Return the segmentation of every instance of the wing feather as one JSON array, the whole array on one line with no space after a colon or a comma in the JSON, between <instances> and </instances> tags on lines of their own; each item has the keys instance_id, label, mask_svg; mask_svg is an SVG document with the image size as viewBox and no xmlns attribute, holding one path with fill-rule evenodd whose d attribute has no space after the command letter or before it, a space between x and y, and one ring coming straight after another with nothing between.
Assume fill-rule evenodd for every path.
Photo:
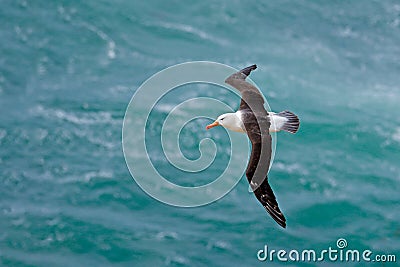
<instances>
[{"instance_id":1,"label":"wing feather","mask_svg":"<svg viewBox=\"0 0 400 267\"><path fill-rule=\"evenodd\" d=\"M247 134L252 144L251 156L246 171L246 175L256 197L273 219L282 227L286 228L286 220L283 214L280 210L275 196L268 182L268 171L270 163L272 151L272 139L269 133L270 123L268 113L264 107L264 98L256 87L246 81L247 76L251 73L251 71L256 69L257 65L252 65L228 77L225 82L235 88L241 93L242 97L239 110L241 110L242 118Z\"/></svg>"}]
</instances>

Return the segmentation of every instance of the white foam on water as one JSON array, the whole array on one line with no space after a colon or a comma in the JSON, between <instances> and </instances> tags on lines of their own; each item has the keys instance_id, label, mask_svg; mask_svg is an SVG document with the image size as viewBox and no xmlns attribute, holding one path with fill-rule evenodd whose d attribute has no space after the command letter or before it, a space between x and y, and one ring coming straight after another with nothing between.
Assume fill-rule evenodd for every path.
<instances>
[{"instance_id":1,"label":"white foam on water","mask_svg":"<svg viewBox=\"0 0 400 267\"><path fill-rule=\"evenodd\" d=\"M276 162L273 164L273 168L276 169L283 171L284 171L291 174L295 173L303 175L308 175L309 173L309 171L299 164L297 163L290 164L286 164L282 162Z\"/></svg>"},{"instance_id":2,"label":"white foam on water","mask_svg":"<svg viewBox=\"0 0 400 267\"><path fill-rule=\"evenodd\" d=\"M7 131L4 129L0 129L0 141L5 137L7 136Z\"/></svg>"},{"instance_id":3,"label":"white foam on water","mask_svg":"<svg viewBox=\"0 0 400 267\"><path fill-rule=\"evenodd\" d=\"M175 232L166 232L162 231L162 232L157 233L156 238L158 240L173 239L177 240L178 238L178 234Z\"/></svg>"},{"instance_id":4,"label":"white foam on water","mask_svg":"<svg viewBox=\"0 0 400 267\"><path fill-rule=\"evenodd\" d=\"M395 131L392 136L392 139L395 141L400 143L400 127L397 127Z\"/></svg>"},{"instance_id":5,"label":"white foam on water","mask_svg":"<svg viewBox=\"0 0 400 267\"><path fill-rule=\"evenodd\" d=\"M34 108L30 110L32 114L41 116L49 118L55 118L66 121L76 124L80 125L103 124L115 124L119 122L113 118L110 112L103 111L99 112L72 112L66 111L62 109L55 109L43 107L42 105L39 105Z\"/></svg>"},{"instance_id":6,"label":"white foam on water","mask_svg":"<svg viewBox=\"0 0 400 267\"><path fill-rule=\"evenodd\" d=\"M186 24L174 23L168 22L164 22L150 23L146 22L145 25L149 26L153 26L160 27L166 29L179 31L184 33L188 33L193 35L201 39L213 42L214 43L221 45L227 45L228 41L216 37L208 33L190 25Z\"/></svg>"},{"instance_id":7,"label":"white foam on water","mask_svg":"<svg viewBox=\"0 0 400 267\"><path fill-rule=\"evenodd\" d=\"M92 25L87 23L82 23L83 26L94 33L107 43L108 48L107 53L108 58L111 59L111 60L116 58L116 54L115 49L116 51L116 45L115 41L104 32Z\"/></svg>"}]
</instances>

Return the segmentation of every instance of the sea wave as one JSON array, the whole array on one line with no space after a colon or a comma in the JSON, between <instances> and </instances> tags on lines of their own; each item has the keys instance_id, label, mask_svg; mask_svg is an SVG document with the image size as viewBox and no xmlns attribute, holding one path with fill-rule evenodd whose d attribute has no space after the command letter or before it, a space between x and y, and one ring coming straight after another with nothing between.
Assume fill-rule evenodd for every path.
<instances>
[{"instance_id":1,"label":"sea wave","mask_svg":"<svg viewBox=\"0 0 400 267\"><path fill-rule=\"evenodd\" d=\"M48 108L38 104L35 108L31 109L31 113L38 116L51 119L56 119L60 121L65 121L70 122L74 124L81 125L104 124L117 124L121 123L121 120L114 119L111 113L106 111L93 112L89 112L67 111L62 109L56 108Z\"/></svg>"}]
</instances>

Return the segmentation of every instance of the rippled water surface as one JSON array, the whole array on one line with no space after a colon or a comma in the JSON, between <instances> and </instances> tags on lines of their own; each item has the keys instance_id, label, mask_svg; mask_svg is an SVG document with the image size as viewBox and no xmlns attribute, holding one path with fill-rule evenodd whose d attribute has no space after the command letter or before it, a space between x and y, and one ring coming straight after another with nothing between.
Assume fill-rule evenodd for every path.
<instances>
[{"instance_id":1,"label":"rippled water surface","mask_svg":"<svg viewBox=\"0 0 400 267\"><path fill-rule=\"evenodd\" d=\"M1 0L0 24L0 263L6 266L275 266L280 262L258 262L256 253L266 245L273 249L325 249L336 246L337 238L346 238L349 248L396 254L399 262L400 232L399 219L400 163L400 3L396 1L216 1L51 1ZM239 68L255 63L260 67L251 77L261 87L273 111L288 109L299 115L302 125L297 135L280 133L274 164L270 172L270 181L288 221L288 229L280 229L249 192L245 178L224 198L210 205L191 209L170 207L147 196L134 182L126 166L121 145L122 123L125 110L135 90L151 75L171 65L193 60L211 60ZM196 159L198 150L192 150L204 130L203 123L192 123L182 133L184 154ZM188 185L204 184L223 170L217 166L192 182L189 177L173 177L174 181ZM215 138L220 150L216 160L226 164L226 141L222 138ZM153 127L159 127L156 120L166 116L162 105L155 110ZM215 93L214 97L224 97L226 102L237 107L237 99ZM288 263L293 266L321 266L316 263ZM182 98L197 94L198 90L188 89ZM325 262L331 267L342 263ZM375 266L397 266L379 263ZM222 136L223 130L214 133Z\"/></svg>"}]
</instances>

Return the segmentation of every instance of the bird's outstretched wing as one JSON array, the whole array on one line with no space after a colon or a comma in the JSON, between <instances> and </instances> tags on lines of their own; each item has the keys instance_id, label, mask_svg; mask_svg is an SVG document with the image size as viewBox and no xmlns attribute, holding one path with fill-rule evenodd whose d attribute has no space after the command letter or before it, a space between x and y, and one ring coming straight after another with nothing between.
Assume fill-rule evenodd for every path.
<instances>
[{"instance_id":1,"label":"bird's outstretched wing","mask_svg":"<svg viewBox=\"0 0 400 267\"><path fill-rule=\"evenodd\" d=\"M247 76L258 67L255 65L251 66L247 67L238 72L233 74L226 79L225 82L233 87L238 90L241 94L241 101L239 109L240 110L250 109L249 104L252 103L253 105L251 109L255 111L259 109L265 110L263 104L264 106L264 99L258 89L253 85L246 81Z\"/></svg>"},{"instance_id":2,"label":"bird's outstretched wing","mask_svg":"<svg viewBox=\"0 0 400 267\"><path fill-rule=\"evenodd\" d=\"M286 220L283 214L279 208L276 198L270 185L268 181L268 171L271 155L271 138L265 138L265 141L255 142L252 141L252 148L251 155L246 172L246 176L255 195L258 200L277 223L284 228L286 227Z\"/></svg>"},{"instance_id":3,"label":"bird's outstretched wing","mask_svg":"<svg viewBox=\"0 0 400 267\"><path fill-rule=\"evenodd\" d=\"M256 197L276 222L282 227L286 228L286 220L279 208L274 194L268 182L268 173L272 151L272 139L269 133L270 123L268 114L264 107L264 101L263 97L257 88L245 80L251 71L256 69L257 65L252 65L228 77L225 82L238 90L242 96L240 107L243 122L248 136L252 145L251 155L247 166L246 175L252 189Z\"/></svg>"}]
</instances>

